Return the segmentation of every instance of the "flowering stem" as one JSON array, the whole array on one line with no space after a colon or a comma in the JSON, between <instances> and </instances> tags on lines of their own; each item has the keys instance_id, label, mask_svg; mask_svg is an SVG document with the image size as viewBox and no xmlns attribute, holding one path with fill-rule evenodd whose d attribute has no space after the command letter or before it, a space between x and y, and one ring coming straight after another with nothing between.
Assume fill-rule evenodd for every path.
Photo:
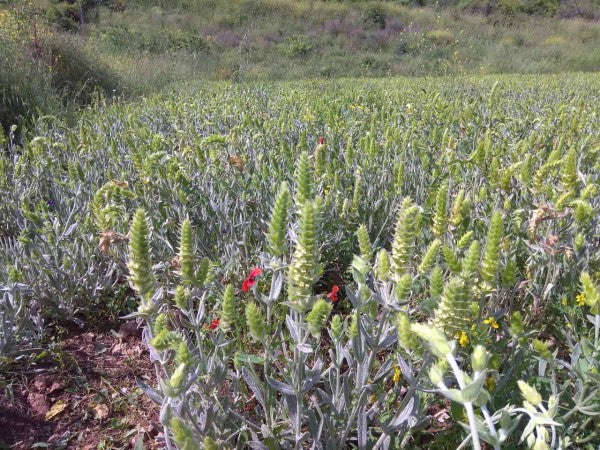
<instances>
[{"instance_id":1,"label":"flowering stem","mask_svg":"<svg viewBox=\"0 0 600 450\"><path fill-rule=\"evenodd\" d=\"M357 361L357 373L361 373L366 374L362 377L358 377L357 379L355 388L359 394L358 398L362 399L363 390L367 380L363 377L368 376L376 352L370 349L367 358L363 358L362 361ZM343 432L340 441L341 445L340 448L344 448L345 443L352 424L360 408L363 406L361 401L358 401L354 406L349 417L348 418L346 427ZM382 311L378 326L377 333L375 337L375 342L379 342L385 321L389 310L385 307ZM357 340L359 340L359 344L363 349L363 338L360 331L361 327L359 324ZM357 307L357 320L360 320L361 307ZM361 370L361 367L367 366L369 370ZM359 293L361 287L359 283L358 291Z\"/></svg>"},{"instance_id":2,"label":"flowering stem","mask_svg":"<svg viewBox=\"0 0 600 450\"><path fill-rule=\"evenodd\" d=\"M472 402L464 402L464 406L468 417L472 440L474 450L481 450L481 445L479 439L478 432L476 426L476 422ZM446 358L450 365L453 371L458 383L461 390L465 388L465 384L464 380L463 375L454 358L449 352L446 356Z\"/></svg>"},{"instance_id":3,"label":"flowering stem","mask_svg":"<svg viewBox=\"0 0 600 450\"><path fill-rule=\"evenodd\" d=\"M598 348L600 336L600 314L596 314L595 317L595 347Z\"/></svg>"},{"instance_id":4,"label":"flowering stem","mask_svg":"<svg viewBox=\"0 0 600 450\"><path fill-rule=\"evenodd\" d=\"M306 336L304 333L304 323L303 325L304 314L293 310L293 317L297 325L298 341L293 348L294 360L296 369L295 374L296 407L295 428L295 434L296 448L299 449L302 447L300 442L301 434L303 408L301 391L302 389L302 383L304 376L304 353L299 350L297 346L305 344Z\"/></svg>"},{"instance_id":5,"label":"flowering stem","mask_svg":"<svg viewBox=\"0 0 600 450\"><path fill-rule=\"evenodd\" d=\"M498 438L498 434L492 419L486 406L484 405L480 408L484 416L487 425L489 430L495 438ZM475 378L481 375L481 372L475 370L474 377ZM497 450L501 448L498 446L493 446Z\"/></svg>"},{"instance_id":6,"label":"flowering stem","mask_svg":"<svg viewBox=\"0 0 600 450\"><path fill-rule=\"evenodd\" d=\"M271 335L268 331L265 344L265 353L263 370L265 379L266 380L270 375L271 364L269 356L270 356ZM270 402L271 398L269 386L265 384L265 405L267 409L265 412L265 417L267 428L271 431L271 406ZM270 300L267 304L267 327L270 332L271 326L271 304Z\"/></svg>"},{"instance_id":7,"label":"flowering stem","mask_svg":"<svg viewBox=\"0 0 600 450\"><path fill-rule=\"evenodd\" d=\"M484 416L488 428L497 439L498 435L496 430L492 419L488 411L486 406L485 405L481 407L481 410ZM499 445L495 445L494 448L496 450L500 450L501 447Z\"/></svg>"}]
</instances>

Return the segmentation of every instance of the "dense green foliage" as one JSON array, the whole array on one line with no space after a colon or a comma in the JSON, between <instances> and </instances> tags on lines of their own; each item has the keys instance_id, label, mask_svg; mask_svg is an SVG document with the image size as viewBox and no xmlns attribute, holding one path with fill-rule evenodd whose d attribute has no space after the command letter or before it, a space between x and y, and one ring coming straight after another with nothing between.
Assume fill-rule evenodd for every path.
<instances>
[{"instance_id":1,"label":"dense green foliage","mask_svg":"<svg viewBox=\"0 0 600 450\"><path fill-rule=\"evenodd\" d=\"M141 90L171 82L196 78L243 80L288 79L318 77L406 75L410 76L508 72L527 73L571 71L593 71L600 67L600 28L597 23L580 19L566 20L537 15L496 12L489 16L474 14L456 7L415 9L397 2L375 2L369 1L341 2L270 0L203 0L186 2L132 2L122 11L99 8L97 20L82 31L86 38L86 50L97 55L135 89ZM137 63L134 69L129 63L132 57Z\"/></svg>"},{"instance_id":2,"label":"dense green foliage","mask_svg":"<svg viewBox=\"0 0 600 450\"><path fill-rule=\"evenodd\" d=\"M63 320L83 321L107 307L123 309L127 298L139 298L132 314L146 321L145 336L162 382L144 390L160 403L167 437L183 448L239 446L255 441L273 448L319 443L330 447L378 445L421 447L433 439L440 448L454 448L462 441L487 442L496 448L595 448L599 442L600 280L600 192L600 76L567 75L285 82L258 85L213 83L122 104L97 104L84 111L74 127L52 117L39 119L22 145L10 143L0 157L0 273L0 352L7 362L42 342L49 326ZM454 425L450 434L435 432L430 417L445 406ZM525 401L514 399L519 389Z\"/></svg>"},{"instance_id":3,"label":"dense green foliage","mask_svg":"<svg viewBox=\"0 0 600 450\"><path fill-rule=\"evenodd\" d=\"M6 132L11 125L38 115L62 113L65 107L87 105L102 91L107 97L153 93L173 84L207 79L241 81L347 77L447 75L498 73L551 73L569 71L596 71L600 66L600 29L594 11L600 11L596 0L580 0L560 3L557 13L551 18L548 13L557 4L551 0L503 0L499 2L425 2L417 9L414 2L378 1L214 0L122 0L35 0L28 2L9 0L4 7L0 1L0 58L16 64L0 64L0 120ZM574 4L580 13L571 10Z\"/></svg>"}]
</instances>

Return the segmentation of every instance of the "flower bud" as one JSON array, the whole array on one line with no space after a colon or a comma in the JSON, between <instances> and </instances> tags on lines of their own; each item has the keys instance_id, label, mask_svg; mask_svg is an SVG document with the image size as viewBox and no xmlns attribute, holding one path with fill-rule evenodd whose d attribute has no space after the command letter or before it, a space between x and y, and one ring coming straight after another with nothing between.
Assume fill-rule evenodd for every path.
<instances>
[{"instance_id":1,"label":"flower bud","mask_svg":"<svg viewBox=\"0 0 600 450\"><path fill-rule=\"evenodd\" d=\"M533 348L542 358L546 360L550 360L552 358L552 354L548 348L547 344L537 339L533 339L532 344Z\"/></svg>"},{"instance_id":2,"label":"flower bud","mask_svg":"<svg viewBox=\"0 0 600 450\"><path fill-rule=\"evenodd\" d=\"M330 324L330 336L336 341L340 339L343 332L343 325L340 316L336 314L333 317Z\"/></svg>"},{"instance_id":3,"label":"flower bud","mask_svg":"<svg viewBox=\"0 0 600 450\"><path fill-rule=\"evenodd\" d=\"M320 337L321 331L326 325L327 319L330 313L332 308L332 303L320 298L315 303L311 311L307 314L306 319L308 326L309 332L315 337Z\"/></svg>"},{"instance_id":4,"label":"flower bud","mask_svg":"<svg viewBox=\"0 0 600 450\"><path fill-rule=\"evenodd\" d=\"M534 443L532 447L531 446L532 450L549 450L549 448L547 442L539 437L537 438L536 438ZM545 430L546 429L542 428L543 429Z\"/></svg>"},{"instance_id":5,"label":"flower bud","mask_svg":"<svg viewBox=\"0 0 600 450\"><path fill-rule=\"evenodd\" d=\"M483 346L477 345L474 349L471 358L471 362L473 370L479 372L485 370L486 366L486 361L487 359L485 350Z\"/></svg>"},{"instance_id":6,"label":"flower bud","mask_svg":"<svg viewBox=\"0 0 600 450\"><path fill-rule=\"evenodd\" d=\"M175 442L179 448L187 450L200 450L200 447L197 445L193 435L189 429L179 418L173 417L170 422L170 426ZM205 446L204 449L209 448Z\"/></svg>"},{"instance_id":7,"label":"flower bud","mask_svg":"<svg viewBox=\"0 0 600 450\"><path fill-rule=\"evenodd\" d=\"M188 298L187 293L183 286L177 286L177 287L175 291L174 300L176 306L181 310L186 310L188 306Z\"/></svg>"},{"instance_id":8,"label":"flower bud","mask_svg":"<svg viewBox=\"0 0 600 450\"><path fill-rule=\"evenodd\" d=\"M440 357L444 357L449 354L451 354L451 347L443 333L439 330L430 326L422 324L412 324L410 329L422 339L428 343L433 353Z\"/></svg>"},{"instance_id":9,"label":"flower bud","mask_svg":"<svg viewBox=\"0 0 600 450\"><path fill-rule=\"evenodd\" d=\"M411 274L404 274L399 279L395 288L395 294L396 298L400 301L407 300L410 293L411 288L413 280Z\"/></svg>"},{"instance_id":10,"label":"flower bud","mask_svg":"<svg viewBox=\"0 0 600 450\"><path fill-rule=\"evenodd\" d=\"M519 388L524 399L531 404L536 407L541 404L542 400L541 396L534 387L530 386L525 382L519 379L518 384Z\"/></svg>"},{"instance_id":11,"label":"flower bud","mask_svg":"<svg viewBox=\"0 0 600 450\"><path fill-rule=\"evenodd\" d=\"M245 312L248 328L252 337L256 340L260 342L264 341L265 337L266 337L265 320L261 313L261 312L257 305L253 303L248 303L246 306Z\"/></svg>"},{"instance_id":12,"label":"flower bud","mask_svg":"<svg viewBox=\"0 0 600 450\"><path fill-rule=\"evenodd\" d=\"M582 272L580 276L580 280L583 288L584 299L586 304L591 307L593 307L600 303L600 294L597 288L591 278L588 272Z\"/></svg>"},{"instance_id":13,"label":"flower bud","mask_svg":"<svg viewBox=\"0 0 600 450\"><path fill-rule=\"evenodd\" d=\"M380 281L385 282L388 280L390 267L389 254L385 249L381 249L377 255L375 271L377 276Z\"/></svg>"},{"instance_id":14,"label":"flower bud","mask_svg":"<svg viewBox=\"0 0 600 450\"><path fill-rule=\"evenodd\" d=\"M187 366L185 363L181 363L175 370L171 376L169 380L169 384L172 389L176 392L180 389L183 382L187 374Z\"/></svg>"},{"instance_id":15,"label":"flower bud","mask_svg":"<svg viewBox=\"0 0 600 450\"><path fill-rule=\"evenodd\" d=\"M220 321L219 323L220 327L223 332L228 332L236 320L236 315L234 293L233 286L230 284L226 286L222 301Z\"/></svg>"},{"instance_id":16,"label":"flower bud","mask_svg":"<svg viewBox=\"0 0 600 450\"><path fill-rule=\"evenodd\" d=\"M398 338L400 345L406 349L414 349L417 345L416 338L410 328L410 320L409 316L406 312L402 311L397 314L396 319L396 323Z\"/></svg>"},{"instance_id":17,"label":"flower bud","mask_svg":"<svg viewBox=\"0 0 600 450\"><path fill-rule=\"evenodd\" d=\"M440 383L443 382L443 378L445 370L445 365L443 359L433 364L428 373L431 383L436 386Z\"/></svg>"}]
</instances>

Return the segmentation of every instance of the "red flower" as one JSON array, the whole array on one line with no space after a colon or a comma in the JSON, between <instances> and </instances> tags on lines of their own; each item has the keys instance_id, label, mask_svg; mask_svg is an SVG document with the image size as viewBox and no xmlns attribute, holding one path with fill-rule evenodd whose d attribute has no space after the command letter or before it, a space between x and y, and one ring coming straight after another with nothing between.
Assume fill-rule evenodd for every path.
<instances>
[{"instance_id":1,"label":"red flower","mask_svg":"<svg viewBox=\"0 0 600 450\"><path fill-rule=\"evenodd\" d=\"M335 303L336 302L340 299L338 297L339 287L336 285L334 285L331 290L331 292L327 294L327 298L331 300L331 302Z\"/></svg>"},{"instance_id":2,"label":"red flower","mask_svg":"<svg viewBox=\"0 0 600 450\"><path fill-rule=\"evenodd\" d=\"M215 319L211 321L210 325L208 325L208 327L210 330L214 330L218 328L220 323L220 319Z\"/></svg>"},{"instance_id":3,"label":"red flower","mask_svg":"<svg viewBox=\"0 0 600 450\"><path fill-rule=\"evenodd\" d=\"M323 137L319 137L319 143L320 145L324 145L325 143L325 138Z\"/></svg>"},{"instance_id":4,"label":"red flower","mask_svg":"<svg viewBox=\"0 0 600 450\"><path fill-rule=\"evenodd\" d=\"M255 276L260 276L263 272L264 271L260 268L253 268L251 272L250 273L249 277L252 278L257 277Z\"/></svg>"},{"instance_id":5,"label":"red flower","mask_svg":"<svg viewBox=\"0 0 600 450\"><path fill-rule=\"evenodd\" d=\"M256 277L261 275L264 271L260 268L255 268L253 269L252 269L249 275L244 281L242 285L242 290L243 292L247 292L256 282Z\"/></svg>"}]
</instances>

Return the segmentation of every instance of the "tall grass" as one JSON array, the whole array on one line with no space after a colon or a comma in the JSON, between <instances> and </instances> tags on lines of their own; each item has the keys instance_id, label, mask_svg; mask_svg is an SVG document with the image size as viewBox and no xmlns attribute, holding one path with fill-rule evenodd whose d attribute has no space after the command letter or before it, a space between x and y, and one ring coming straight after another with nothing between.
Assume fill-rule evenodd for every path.
<instances>
[{"instance_id":1,"label":"tall grass","mask_svg":"<svg viewBox=\"0 0 600 450\"><path fill-rule=\"evenodd\" d=\"M97 22L86 27L87 48L130 83L136 92L173 82L194 79L266 80L350 76L360 77L444 75L478 73L525 73L579 71L594 71L600 68L600 28L596 23L580 19L566 20L538 16L478 15L461 13L455 9L442 10L409 8L392 2L315 2L280 0L215 1L211 0L169 2L136 0L124 11L100 10ZM135 70L127 62L135 60Z\"/></svg>"}]
</instances>

